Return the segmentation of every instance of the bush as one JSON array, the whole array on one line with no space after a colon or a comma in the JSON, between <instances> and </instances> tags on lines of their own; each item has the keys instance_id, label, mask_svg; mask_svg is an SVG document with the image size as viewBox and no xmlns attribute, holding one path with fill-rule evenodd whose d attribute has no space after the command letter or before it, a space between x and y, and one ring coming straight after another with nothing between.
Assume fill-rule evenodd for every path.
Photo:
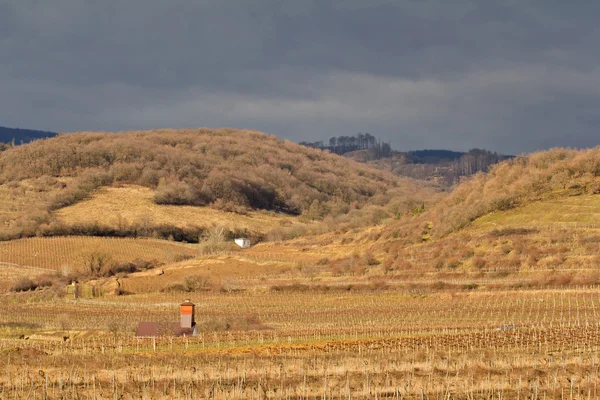
<instances>
[{"instance_id":1,"label":"bush","mask_svg":"<svg viewBox=\"0 0 600 400\"><path fill-rule=\"evenodd\" d=\"M27 291L34 290L38 287L37 286L31 279L27 278L21 278L12 286L11 291L16 292L22 292Z\"/></svg>"},{"instance_id":2,"label":"bush","mask_svg":"<svg viewBox=\"0 0 600 400\"><path fill-rule=\"evenodd\" d=\"M364 254L363 259L365 264L371 266L379 265L381 262L369 251Z\"/></svg>"},{"instance_id":3,"label":"bush","mask_svg":"<svg viewBox=\"0 0 600 400\"><path fill-rule=\"evenodd\" d=\"M161 181L156 191L153 199L156 204L173 205L184 205L203 206L208 204L213 200L209 194L195 188L184 182L177 182L177 181L168 183Z\"/></svg>"},{"instance_id":4,"label":"bush","mask_svg":"<svg viewBox=\"0 0 600 400\"><path fill-rule=\"evenodd\" d=\"M486 265L486 261L484 258L480 257L475 257L472 259L472 263L473 267L479 270L483 269Z\"/></svg>"}]
</instances>

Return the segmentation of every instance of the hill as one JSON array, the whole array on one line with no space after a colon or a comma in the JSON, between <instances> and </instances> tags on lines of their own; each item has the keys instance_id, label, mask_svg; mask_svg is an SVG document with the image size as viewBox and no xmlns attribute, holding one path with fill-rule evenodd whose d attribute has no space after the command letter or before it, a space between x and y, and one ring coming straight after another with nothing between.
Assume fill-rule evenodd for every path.
<instances>
[{"instance_id":1,"label":"hill","mask_svg":"<svg viewBox=\"0 0 600 400\"><path fill-rule=\"evenodd\" d=\"M431 199L436 191L408 179L399 179L393 175L320 150L308 148L258 132L230 129L187 129L105 133L84 133L62 134L57 137L12 148L0 153L0 170L1 218L6 228L0 236L5 239L36 235L49 236L75 234L80 235L173 237L177 240L196 241L206 225L191 215L179 212L155 221L156 225L130 225L124 230L109 226L120 215L128 214L136 200L122 198L121 210L111 209L112 215L95 213L112 222L107 225L81 207L62 212L57 211L98 194L97 188L124 185L135 185L146 188L144 201L163 206L205 207L242 216L257 210L271 211L284 216L300 216L306 221L347 215L368 205L387 208L384 214L390 217ZM66 217L69 212L86 216L80 219ZM92 204L95 210L105 210ZM262 234L265 228L256 231Z\"/></svg>"},{"instance_id":2,"label":"hill","mask_svg":"<svg viewBox=\"0 0 600 400\"><path fill-rule=\"evenodd\" d=\"M132 185L127 185L120 187L107 187L99 189L88 198L76 204L57 210L55 214L58 220L68 225L81 224L105 224L116 228L145 223L153 226L171 224L178 227L184 227L190 225L195 225L207 228L218 226L226 229L231 232L238 232L247 234L265 234L276 226L287 226L297 221L298 217L280 213L261 211L249 211L242 214L224 211L208 207L167 205L156 204L153 200L154 192L150 188Z\"/></svg>"},{"instance_id":3,"label":"hill","mask_svg":"<svg viewBox=\"0 0 600 400\"><path fill-rule=\"evenodd\" d=\"M4 127L0 126L0 143L10 143L14 141L15 144L21 144L30 142L38 139L54 137L58 133L47 131L34 130L26 129L12 128Z\"/></svg>"},{"instance_id":4,"label":"hill","mask_svg":"<svg viewBox=\"0 0 600 400\"><path fill-rule=\"evenodd\" d=\"M467 152L463 152L447 150L434 150L430 149L407 151L398 151L392 150L391 145L382 141L369 133L359 133L355 136L347 136L331 137L327 142L327 146L323 140L312 142L300 142L301 145L331 152L369 165L382 170L390 171L396 175L421 180L430 181L441 188L446 189L459 182L462 176L470 176L478 172L486 172L491 165L512 157L481 149L472 149Z\"/></svg>"},{"instance_id":5,"label":"hill","mask_svg":"<svg viewBox=\"0 0 600 400\"><path fill-rule=\"evenodd\" d=\"M296 285L309 281L312 288L360 288L362 284L372 288L395 287L418 290L493 288L500 286L529 287L600 284L600 275L597 271L600 255L597 244L600 239L600 147L586 150L556 149L507 160L493 167L488 174L478 174L429 206L418 208L374 227L332 232L290 240L261 244L244 253L247 261L281 263L284 274L270 277L265 283L275 286Z\"/></svg>"},{"instance_id":6,"label":"hill","mask_svg":"<svg viewBox=\"0 0 600 400\"><path fill-rule=\"evenodd\" d=\"M405 217L385 227L374 248L386 254L385 266L391 274L425 274L429 273L474 274L488 273L515 274L518 278L529 274L545 282L550 282L563 272L562 280L568 282L576 278L595 282L600 278L595 271L600 260L596 244L600 235L600 147L586 150L556 149L511 159L494 166L488 174L479 174L456 188L452 193L430 209L418 215Z\"/></svg>"},{"instance_id":7,"label":"hill","mask_svg":"<svg viewBox=\"0 0 600 400\"><path fill-rule=\"evenodd\" d=\"M456 184L464 177L468 177L479 172L487 172L492 165L512 157L513 156L502 155L482 149L473 149L468 152L461 152L446 150L420 150L404 152L394 151L385 157L379 156L376 151L369 149L346 153L344 156L353 160L365 163L376 168L389 171L398 176L409 177L414 179L430 181L443 188L447 189Z\"/></svg>"},{"instance_id":8,"label":"hill","mask_svg":"<svg viewBox=\"0 0 600 400\"><path fill-rule=\"evenodd\" d=\"M133 138L137 147L168 139L170 144L160 150L150 148L137 157L160 157L156 152L177 151L161 160L170 174L160 176L156 185L144 184L144 173L119 175L116 166L132 172L141 159L123 155L107 158L105 150L123 147L111 142L122 138L109 134L66 134L67 141L101 144L100 156L91 157L93 146L78 156L80 164L51 176L42 173L53 165L41 163L17 178L7 162L1 171L7 182L0 187L12 201L5 203L5 222L19 221L21 227L28 227L21 218L33 204L41 205L50 200L48 214L24 221L32 225L31 235L61 235L146 236L207 243L219 236L208 248L199 247L195 259L167 263L164 276L132 275L122 281L133 291L165 290L190 275L235 281L234 287L284 287L308 280L319 287L341 287L345 285L370 285L383 280L387 285L432 284L440 280L468 285L492 284L523 285L586 282L596 282L594 267L600 260L594 246L600 236L600 148L584 150L558 149L508 159L460 184L447 196L409 180L401 179L319 150L306 148L253 132L220 132L130 132L124 139ZM185 153L186 144L203 137L222 142L234 133L252 153L266 153L266 143L252 149L245 135L262 139L270 145L270 165L248 163L249 154L221 159L209 153L210 165L227 179L251 179L272 187L281 203L271 209L259 207L248 201L237 202L216 197L204 206L160 201L167 185L201 191L212 170L203 170L207 178L193 180L169 164L179 157L193 157L194 152ZM269 240L239 254L219 243L237 233ZM293 151L304 152L291 170L278 164ZM36 153L34 144L21 147L28 153L9 151L5 154L22 157ZM263 180L264 172L278 178L277 166L294 185L283 179ZM74 188L85 193L55 207ZM312 194L317 195L299 204L285 201ZM374 189L366 194L356 182L369 182ZM335 193L353 194L350 204ZM298 174L312 174L313 180L299 180ZM250 174L240 177L233 171L246 170ZM326 178L336 189L324 188ZM231 151L235 151L238 141L232 140ZM79 153L86 145L73 148ZM340 173L340 181L330 177ZM30 201L14 201L24 197Z\"/></svg>"}]
</instances>

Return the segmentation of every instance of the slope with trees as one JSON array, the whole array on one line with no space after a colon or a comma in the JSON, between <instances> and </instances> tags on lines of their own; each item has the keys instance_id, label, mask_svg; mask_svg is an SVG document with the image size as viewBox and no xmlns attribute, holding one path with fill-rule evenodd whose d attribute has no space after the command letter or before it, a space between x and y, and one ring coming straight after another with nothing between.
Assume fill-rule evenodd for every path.
<instances>
[{"instance_id":1,"label":"slope with trees","mask_svg":"<svg viewBox=\"0 0 600 400\"><path fill-rule=\"evenodd\" d=\"M484 149L472 149L467 152L462 152L447 150L420 150L401 152L392 149L390 144L382 141L369 133L359 133L354 136L347 136L331 137L326 144L322 141L310 142L300 142L301 145L331 152L369 165L382 170L390 171L396 175L421 180L426 180L446 189L459 182L462 177L470 176L478 172L485 172L493 165L512 156L501 155Z\"/></svg>"},{"instance_id":2,"label":"slope with trees","mask_svg":"<svg viewBox=\"0 0 600 400\"><path fill-rule=\"evenodd\" d=\"M488 174L479 173L460 185L430 209L416 215L408 215L384 228L374 248L386 255L386 265L390 271L401 271L419 274L437 271L471 273L486 271L496 273L537 274L535 278L551 282L559 276L568 281L583 273L585 282L596 282L595 270L600 259L596 244L600 235L600 169L600 146L592 149L580 150L559 148L514 158L493 166Z\"/></svg>"},{"instance_id":3,"label":"slope with trees","mask_svg":"<svg viewBox=\"0 0 600 400\"><path fill-rule=\"evenodd\" d=\"M0 181L5 189L33 182L47 211L28 216L22 215L5 220L7 228L4 233L8 238L22 235L64 233L61 229L39 230L53 221L53 211L81 201L99 187L123 184L132 184L147 187L154 191L153 199L156 204L206 206L222 210L243 213L249 210L268 210L320 220L328 215L339 215L364 206L372 199L385 197L386 202L395 197L394 193L417 202L427 200L433 192L410 180L397 178L393 175L320 150L308 148L258 132L230 129L187 129L183 130L163 130L113 133L87 133L63 134L54 138L8 149L0 154Z\"/></svg>"}]
</instances>

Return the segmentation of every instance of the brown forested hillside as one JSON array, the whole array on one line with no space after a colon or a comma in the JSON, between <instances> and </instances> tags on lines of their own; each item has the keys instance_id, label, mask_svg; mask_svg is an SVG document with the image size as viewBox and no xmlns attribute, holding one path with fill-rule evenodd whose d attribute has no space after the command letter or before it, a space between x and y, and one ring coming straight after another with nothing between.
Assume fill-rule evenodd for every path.
<instances>
[{"instance_id":1,"label":"brown forested hillside","mask_svg":"<svg viewBox=\"0 0 600 400\"><path fill-rule=\"evenodd\" d=\"M13 217L3 215L5 226L18 232L20 228L15 228L15 218L31 233L37 225L46 223L53 218L41 211L42 206L50 212L81 201L98 187L119 184L134 184L148 187L154 191L153 201L158 204L204 206L235 212L257 209L271 210L292 214L302 214L311 219L320 219L327 215L340 215L361 207L373 199L377 199L378 205L400 198L407 200L406 207L427 200L433 192L408 179L400 179L392 175L323 151L305 147L255 131L228 129L187 129L183 130L161 130L114 133L85 133L63 134L55 138L38 141L0 153L0 181L8 196L24 196L27 190L32 191L26 197L36 200L36 216L23 221L26 210Z\"/></svg>"}]
</instances>

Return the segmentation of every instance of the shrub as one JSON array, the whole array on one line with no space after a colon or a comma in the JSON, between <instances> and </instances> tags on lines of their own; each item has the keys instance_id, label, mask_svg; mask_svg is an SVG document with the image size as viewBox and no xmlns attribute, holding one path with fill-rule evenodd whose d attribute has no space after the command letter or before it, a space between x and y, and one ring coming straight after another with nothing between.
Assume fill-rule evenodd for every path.
<instances>
[{"instance_id":1,"label":"shrub","mask_svg":"<svg viewBox=\"0 0 600 400\"><path fill-rule=\"evenodd\" d=\"M34 290L38 287L37 286L31 279L27 278L21 278L12 286L11 291L16 292L20 292Z\"/></svg>"},{"instance_id":2,"label":"shrub","mask_svg":"<svg viewBox=\"0 0 600 400\"><path fill-rule=\"evenodd\" d=\"M472 263L473 267L479 270L483 269L486 265L486 261L484 258L480 257L475 257L472 259Z\"/></svg>"},{"instance_id":3,"label":"shrub","mask_svg":"<svg viewBox=\"0 0 600 400\"><path fill-rule=\"evenodd\" d=\"M446 267L450 269L455 269L459 267L461 263L460 262L458 259L453 257L453 258L448 259L445 264Z\"/></svg>"},{"instance_id":4,"label":"shrub","mask_svg":"<svg viewBox=\"0 0 600 400\"><path fill-rule=\"evenodd\" d=\"M328 265L330 260L328 259L330 258L324 257L320 259L319 259L317 263L317 265Z\"/></svg>"}]
</instances>

